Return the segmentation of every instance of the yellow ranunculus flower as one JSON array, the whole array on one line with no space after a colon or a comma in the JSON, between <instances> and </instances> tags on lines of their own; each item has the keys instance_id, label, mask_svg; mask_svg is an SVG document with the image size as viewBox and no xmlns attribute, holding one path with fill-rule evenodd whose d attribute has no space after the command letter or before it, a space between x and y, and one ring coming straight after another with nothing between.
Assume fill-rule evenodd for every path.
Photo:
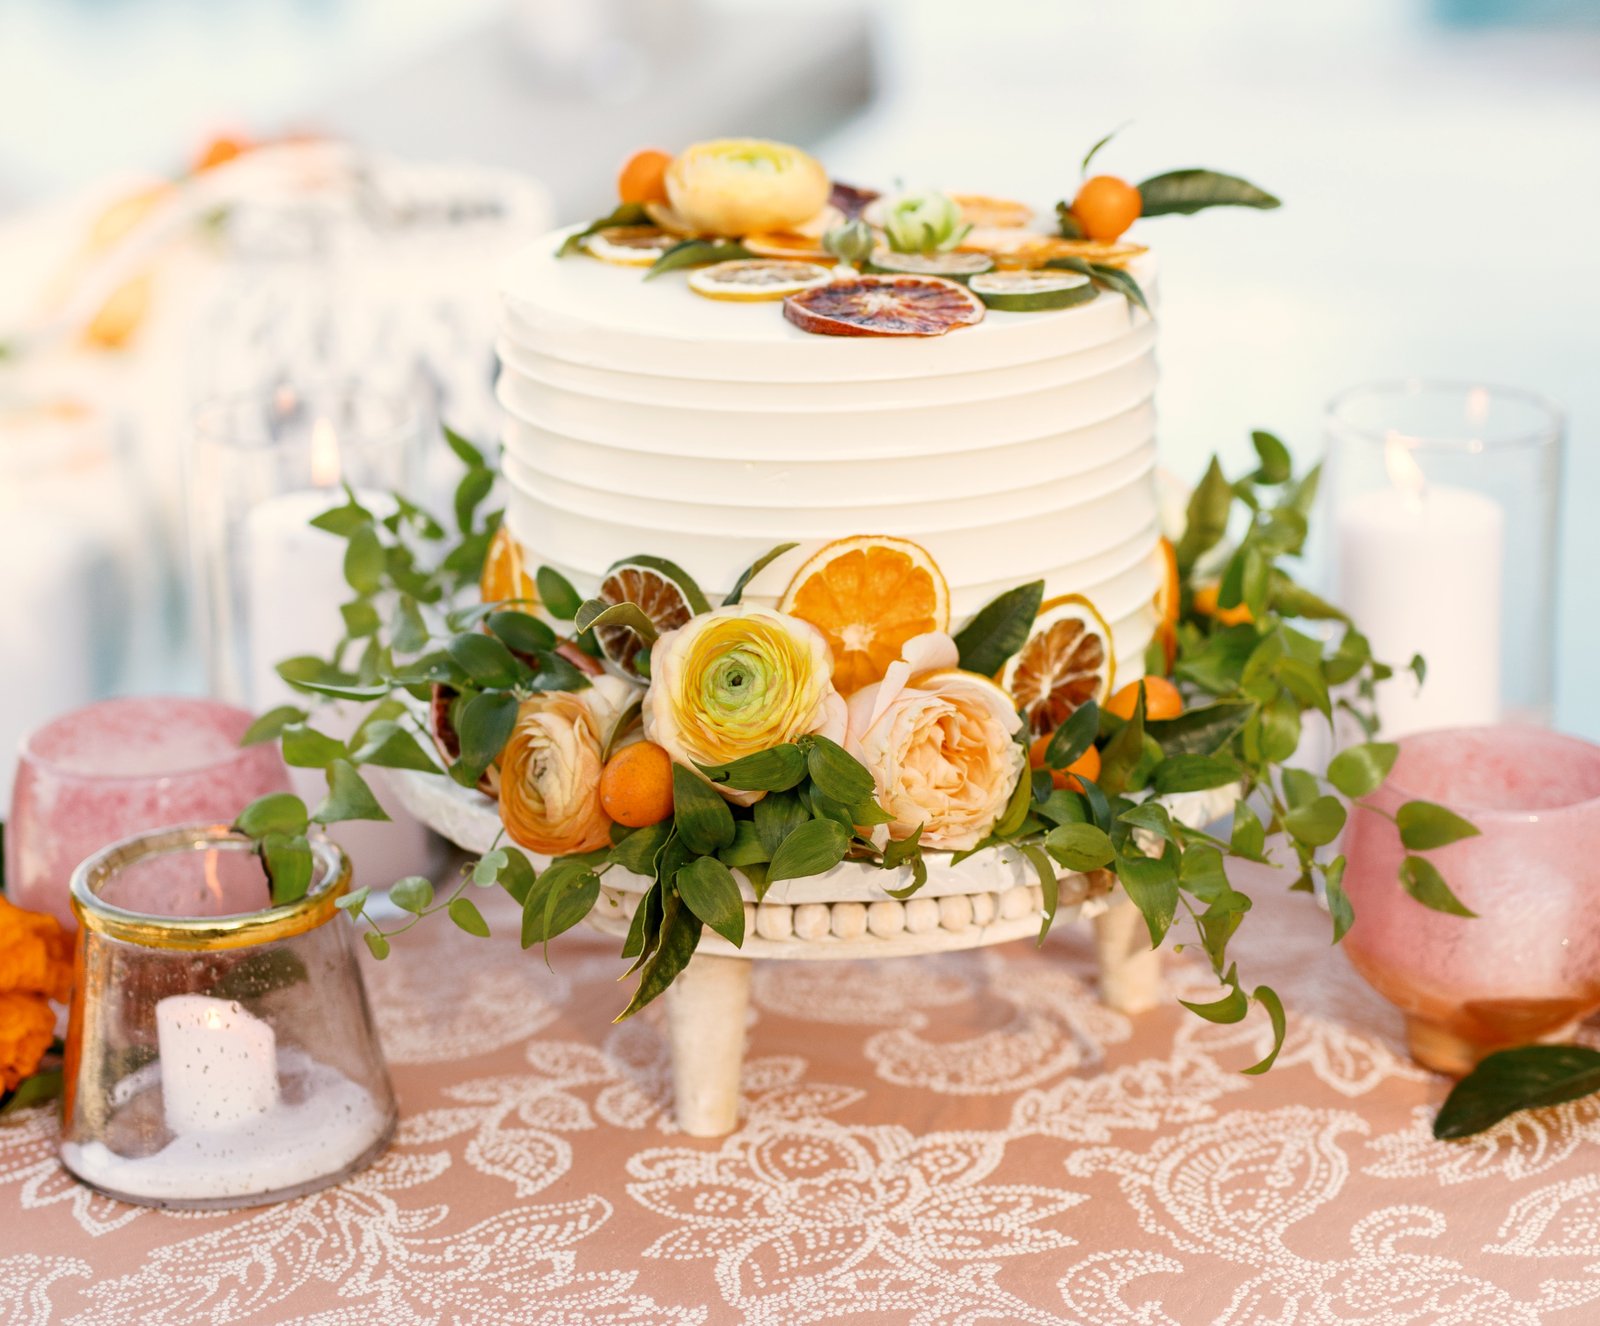
<instances>
[{"instance_id":1,"label":"yellow ranunculus flower","mask_svg":"<svg viewBox=\"0 0 1600 1326\"><path fill-rule=\"evenodd\" d=\"M665 185L673 209L698 233L734 237L761 232L786 230L815 216L827 203L831 186L825 170L813 157L798 148L783 143L754 139L722 139L694 144L679 155L666 170Z\"/></svg>"},{"instance_id":2,"label":"yellow ranunculus flower","mask_svg":"<svg viewBox=\"0 0 1600 1326\"><path fill-rule=\"evenodd\" d=\"M832 685L832 653L820 632L806 622L775 610L740 603L700 615L656 640L651 656L651 684L642 709L646 737L665 748L675 762L686 766L723 764L815 732L840 741L845 727L845 703ZM719 789L736 804L749 805L763 794Z\"/></svg>"}]
</instances>

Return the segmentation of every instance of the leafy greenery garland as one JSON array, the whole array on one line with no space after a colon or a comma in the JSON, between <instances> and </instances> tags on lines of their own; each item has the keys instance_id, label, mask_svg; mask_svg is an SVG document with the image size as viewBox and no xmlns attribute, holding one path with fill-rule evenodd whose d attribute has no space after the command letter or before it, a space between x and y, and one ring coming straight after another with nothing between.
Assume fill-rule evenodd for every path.
<instances>
[{"instance_id":1,"label":"leafy greenery garland","mask_svg":"<svg viewBox=\"0 0 1600 1326\"><path fill-rule=\"evenodd\" d=\"M992 833L970 852L1012 846L1033 866L1044 896L1041 942L1056 914L1058 870L1112 872L1142 913L1154 947L1182 920L1227 991L1217 1001L1185 1005L1210 1022L1240 1022L1254 1002L1268 1011L1274 1047L1250 1072L1266 1071L1281 1048L1285 1023L1280 997L1265 984L1247 991L1226 946L1252 903L1228 878L1229 858L1270 865L1267 837L1281 833L1292 848L1296 891L1323 886L1337 942L1353 920L1341 856L1326 857L1346 821L1346 802L1369 794L1385 779L1398 748L1369 740L1339 752L1323 777L1291 766L1305 719L1349 711L1370 735L1372 689L1393 674L1341 612L1298 584L1282 565L1302 552L1318 474L1295 477L1287 448L1269 433L1254 434L1257 468L1231 483L1214 460L1189 501L1187 528L1176 549L1184 600L1173 675L1189 689L1192 706L1176 719L1150 720L1141 700L1125 722L1088 703L1053 734L1044 768L1022 777ZM259 718L246 741L281 740L289 764L326 770L329 798L312 814L293 797L266 797L242 814L238 827L258 840L276 901L302 895L309 880L309 825L386 817L358 771L363 766L440 773L415 705L447 686L460 749L447 774L464 787L476 787L508 742L521 702L539 692L582 690L589 679L561 650L596 652L594 628L625 625L649 644L656 630L638 605L585 601L550 567L537 570L539 605L546 617L572 625L569 638L513 602L455 604L475 587L503 512L482 510L496 477L479 449L447 429L447 442L466 469L454 495L455 534L402 495L382 518L348 495L312 523L346 540L344 636L331 659L290 658L277 670L301 692L372 706L346 742L317 731L306 708L285 705ZM388 895L409 919L387 930L365 910L365 889L340 902L366 924L365 941L380 959L396 935L441 909L462 929L485 936L489 928L467 890L498 885L522 907L521 945L546 944L590 913L607 870L622 869L650 879L622 949L640 979L622 1018L659 996L692 957L706 925L737 946L745 939L738 870L761 899L774 882L825 873L847 858L911 875L893 897L910 897L928 877L918 833L879 849L869 831L890 819L874 799L873 775L836 743L814 734L719 767L674 768L674 815L647 829L616 828L609 848L558 858L540 872L520 849L496 843L440 898L425 877L400 879ZM956 636L962 668L993 676L1027 640L1045 590L1040 580L998 596ZM1466 914L1424 853L1477 831L1441 806L1411 801L1396 816L1408 854L1398 882L1421 903ZM1225 787L1238 789L1228 838L1176 822L1162 797ZM1101 746L1101 776L1078 791L1054 787L1050 770L1068 767L1093 744ZM1194 610L1196 571L1210 560L1222 566L1217 602L1234 624ZM710 784L766 793L750 807L731 806ZM780 546L748 569L727 599L734 603L760 567L792 545ZM1223 546L1237 508L1249 524L1231 551ZM608 747L638 712L635 705L609 736ZM1159 643L1147 666L1166 671ZM1331 626L1315 635L1294 622Z\"/></svg>"}]
</instances>

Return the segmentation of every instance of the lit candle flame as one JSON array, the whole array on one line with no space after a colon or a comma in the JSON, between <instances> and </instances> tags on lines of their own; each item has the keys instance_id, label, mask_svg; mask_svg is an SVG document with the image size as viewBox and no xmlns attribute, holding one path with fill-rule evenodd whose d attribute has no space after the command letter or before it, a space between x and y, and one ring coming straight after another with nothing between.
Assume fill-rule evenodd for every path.
<instances>
[{"instance_id":1,"label":"lit candle flame","mask_svg":"<svg viewBox=\"0 0 1600 1326\"><path fill-rule=\"evenodd\" d=\"M310 446L311 479L314 487L329 488L337 486L341 479L341 466L337 434L331 421L325 418L319 418L312 424Z\"/></svg>"},{"instance_id":2,"label":"lit candle flame","mask_svg":"<svg viewBox=\"0 0 1600 1326\"><path fill-rule=\"evenodd\" d=\"M220 853L215 851L208 851L204 855L203 875L206 889L214 901L220 903L223 897L223 886L219 875Z\"/></svg>"},{"instance_id":3,"label":"lit candle flame","mask_svg":"<svg viewBox=\"0 0 1600 1326\"><path fill-rule=\"evenodd\" d=\"M1419 504L1427 486L1426 475L1412 452L1412 439L1396 431L1390 431L1386 437L1384 447L1385 466L1391 483L1415 504Z\"/></svg>"}]
</instances>

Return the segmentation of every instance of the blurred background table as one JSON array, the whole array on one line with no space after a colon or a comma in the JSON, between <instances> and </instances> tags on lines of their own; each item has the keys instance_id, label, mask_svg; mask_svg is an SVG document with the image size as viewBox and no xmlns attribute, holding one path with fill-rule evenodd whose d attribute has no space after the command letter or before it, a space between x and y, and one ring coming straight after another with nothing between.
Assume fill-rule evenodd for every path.
<instances>
[{"instance_id":1,"label":"blurred background table","mask_svg":"<svg viewBox=\"0 0 1600 1326\"><path fill-rule=\"evenodd\" d=\"M692 1140L674 1131L662 1010L612 1026L624 998L613 941L575 931L553 948L551 969L515 946L509 906L487 908L496 938L476 941L437 921L411 934L390 961L366 967L403 1114L398 1143L370 1170L337 1189L260 1211L168 1214L98 1199L59 1169L51 1111L0 1119L0 1321L80 1326L383 1323L725 1324L869 1321L878 1326L965 1322L1259 1326L1263 1321L1482 1326L1584 1326L1600 1311L1592 1152L1600 1127L1595 1099L1528 1115L1468 1143L1434 1143L1427 1128L1444 1086L1405 1057L1399 1015L1361 983L1328 940L1314 906L1256 867L1237 882L1259 900L1237 954L1242 967L1281 990L1291 1016L1279 1065L1264 1078L1238 1074L1270 1044L1264 1015L1233 1028L1211 1027L1171 1003L1132 1020L1097 1003L1087 927L1026 943L912 961L768 964L757 971L740 1128L726 1139ZM1186 960L1167 967L1174 993L1208 997Z\"/></svg>"}]
</instances>

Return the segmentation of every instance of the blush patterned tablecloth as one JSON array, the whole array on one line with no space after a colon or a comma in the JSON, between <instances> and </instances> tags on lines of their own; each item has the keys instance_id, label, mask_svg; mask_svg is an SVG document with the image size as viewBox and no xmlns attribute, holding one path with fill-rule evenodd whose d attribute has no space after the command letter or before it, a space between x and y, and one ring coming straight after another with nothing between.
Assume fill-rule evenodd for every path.
<instances>
[{"instance_id":1,"label":"blush patterned tablecloth","mask_svg":"<svg viewBox=\"0 0 1600 1326\"><path fill-rule=\"evenodd\" d=\"M236 1213L170 1214L121 1205L76 1186L54 1160L55 1116L43 1109L0 1121L0 1326L275 1323L333 1326L854 1323L917 1326L1068 1323L1085 1326L1580 1326L1600 1316L1600 1104L1580 1103L1526 1117L1468 1144L1434 1143L1427 1128L1444 1086L1404 1057L1398 1016L1360 984L1328 941L1324 918L1265 872L1251 873L1257 908L1239 942L1242 971L1278 986L1290 1008L1289 1037L1276 1069L1261 1079L1238 1074L1265 1046L1264 1019L1217 1029L1169 1005L1132 1019L1097 1004L1087 930L971 953L855 964L773 963L757 969L740 1130L723 1140L690 1140L673 1129L662 1019L657 1009L613 1027L624 998L612 941L573 933L552 948L553 971L505 937L480 942L430 922L366 968L405 1116L396 1145L373 1168L339 1188L280 1206ZM1203 993L1196 965L1169 960L1168 986ZM498 932L513 933L509 911L489 909Z\"/></svg>"}]
</instances>

